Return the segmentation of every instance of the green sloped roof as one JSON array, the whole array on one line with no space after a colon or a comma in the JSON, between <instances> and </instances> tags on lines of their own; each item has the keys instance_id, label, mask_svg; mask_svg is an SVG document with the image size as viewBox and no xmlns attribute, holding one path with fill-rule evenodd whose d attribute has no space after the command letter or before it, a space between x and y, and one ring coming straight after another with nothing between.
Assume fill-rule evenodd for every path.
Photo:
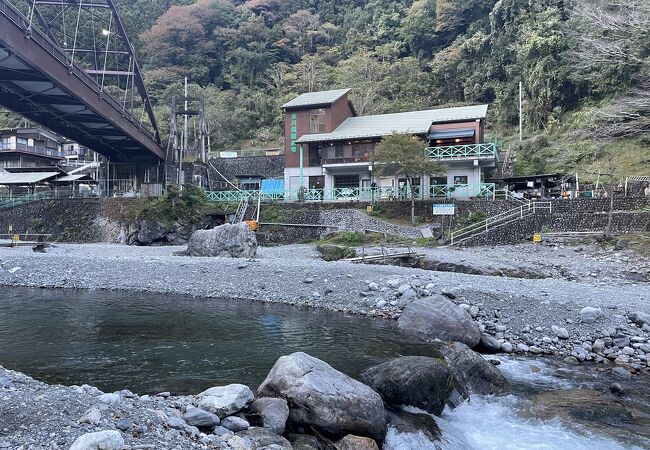
<instances>
[{"instance_id":1,"label":"green sloped roof","mask_svg":"<svg viewBox=\"0 0 650 450\"><path fill-rule=\"evenodd\" d=\"M300 143L334 141L363 138L376 138L386 136L394 133L403 134L427 134L432 124L469 120L482 119L486 117L488 105L469 106L437 109L378 115L351 117L347 119L331 133L311 134L301 136L296 142Z\"/></svg>"}]
</instances>

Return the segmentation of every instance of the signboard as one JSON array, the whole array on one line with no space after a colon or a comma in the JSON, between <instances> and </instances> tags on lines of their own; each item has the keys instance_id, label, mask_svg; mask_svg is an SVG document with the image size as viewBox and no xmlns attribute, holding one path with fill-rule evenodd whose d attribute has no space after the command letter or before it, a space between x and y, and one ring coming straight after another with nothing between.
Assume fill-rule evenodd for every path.
<instances>
[{"instance_id":1,"label":"signboard","mask_svg":"<svg viewBox=\"0 0 650 450\"><path fill-rule=\"evenodd\" d=\"M539 233L537 233L533 235L533 242L536 243L540 243L542 240L542 235Z\"/></svg>"},{"instance_id":2,"label":"signboard","mask_svg":"<svg viewBox=\"0 0 650 450\"><path fill-rule=\"evenodd\" d=\"M432 211L434 216L439 215L455 215L455 205L453 204L434 204L432 207Z\"/></svg>"},{"instance_id":3,"label":"signboard","mask_svg":"<svg viewBox=\"0 0 650 450\"><path fill-rule=\"evenodd\" d=\"M291 141L290 150L295 153L297 151L297 147L295 141L297 138L297 118L296 113L292 113L291 118Z\"/></svg>"}]
</instances>

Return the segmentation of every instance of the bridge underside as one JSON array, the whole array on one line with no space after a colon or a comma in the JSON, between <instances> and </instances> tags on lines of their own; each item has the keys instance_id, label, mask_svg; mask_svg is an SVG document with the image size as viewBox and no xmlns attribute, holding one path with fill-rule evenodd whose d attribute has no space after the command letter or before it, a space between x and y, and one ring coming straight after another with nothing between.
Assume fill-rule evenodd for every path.
<instances>
[{"instance_id":1,"label":"bridge underside","mask_svg":"<svg viewBox=\"0 0 650 450\"><path fill-rule=\"evenodd\" d=\"M18 22L0 13L0 104L32 120L109 158L113 162L127 162L139 164L156 163L165 158L165 152L153 133L147 129L117 102L102 91L92 78L81 69L71 64L63 51L36 30L28 35Z\"/></svg>"}]
</instances>

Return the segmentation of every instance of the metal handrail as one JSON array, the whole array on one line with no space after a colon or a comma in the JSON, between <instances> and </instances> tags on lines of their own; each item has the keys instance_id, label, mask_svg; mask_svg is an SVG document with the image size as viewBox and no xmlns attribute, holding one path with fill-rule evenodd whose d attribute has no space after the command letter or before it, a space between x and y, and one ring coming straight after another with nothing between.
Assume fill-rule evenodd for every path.
<instances>
[{"instance_id":1,"label":"metal handrail","mask_svg":"<svg viewBox=\"0 0 650 450\"><path fill-rule=\"evenodd\" d=\"M456 244L473 236L488 231L516 220L519 220L532 214L536 214L539 209L544 210L550 214L552 210L552 202L530 202L488 218L480 222L455 231L451 233L451 245Z\"/></svg>"},{"instance_id":2,"label":"metal handrail","mask_svg":"<svg viewBox=\"0 0 650 450\"><path fill-rule=\"evenodd\" d=\"M526 204L530 203L530 200L524 197L519 197L515 196L513 192L505 188L497 190L495 190L495 198L501 198L501 194L505 200L511 200L519 202L521 204Z\"/></svg>"}]
</instances>

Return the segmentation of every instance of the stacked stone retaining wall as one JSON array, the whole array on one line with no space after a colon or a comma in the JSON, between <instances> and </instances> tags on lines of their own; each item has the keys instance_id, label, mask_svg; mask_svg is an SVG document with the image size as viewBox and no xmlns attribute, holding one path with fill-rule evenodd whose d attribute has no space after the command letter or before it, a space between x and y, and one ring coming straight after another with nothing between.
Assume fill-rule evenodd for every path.
<instances>
[{"instance_id":1,"label":"stacked stone retaining wall","mask_svg":"<svg viewBox=\"0 0 650 450\"><path fill-rule=\"evenodd\" d=\"M486 233L480 234L460 243L465 246L478 245L500 245L516 243L532 239L533 234L543 232L604 232L607 225L608 217L608 212L577 212L557 211L550 214L539 213L491 230ZM611 231L613 233L650 232L650 212L618 211L613 213Z\"/></svg>"},{"instance_id":2,"label":"stacked stone retaining wall","mask_svg":"<svg viewBox=\"0 0 650 450\"><path fill-rule=\"evenodd\" d=\"M10 208L0 210L0 233L8 233L10 224L15 233L26 233L51 234L53 240L64 242L124 242L126 238L126 222L125 214L127 210L135 205L138 199L110 198L112 199L75 199L41 200Z\"/></svg>"}]
</instances>

